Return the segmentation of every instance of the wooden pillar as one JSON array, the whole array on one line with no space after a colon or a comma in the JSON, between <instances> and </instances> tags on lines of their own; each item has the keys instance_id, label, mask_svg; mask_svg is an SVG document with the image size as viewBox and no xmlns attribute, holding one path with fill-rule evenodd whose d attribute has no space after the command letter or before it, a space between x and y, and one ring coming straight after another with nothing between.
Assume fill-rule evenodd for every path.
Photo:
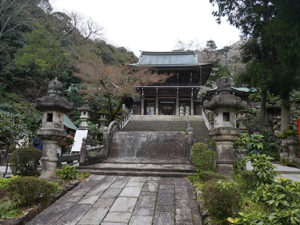
<instances>
[{"instance_id":1,"label":"wooden pillar","mask_svg":"<svg viewBox=\"0 0 300 225\"><path fill-rule=\"evenodd\" d=\"M176 115L179 115L179 92L177 87L176 101Z\"/></svg>"},{"instance_id":2,"label":"wooden pillar","mask_svg":"<svg viewBox=\"0 0 300 225\"><path fill-rule=\"evenodd\" d=\"M194 115L194 104L193 93L193 89L192 87L191 94L191 102L190 106L191 104L191 110L190 108L191 114L192 115Z\"/></svg>"},{"instance_id":3,"label":"wooden pillar","mask_svg":"<svg viewBox=\"0 0 300 225\"><path fill-rule=\"evenodd\" d=\"M144 115L144 91L142 88L141 102L141 115Z\"/></svg>"},{"instance_id":4,"label":"wooden pillar","mask_svg":"<svg viewBox=\"0 0 300 225\"><path fill-rule=\"evenodd\" d=\"M158 93L158 89L156 89L155 105L155 115L158 115L159 113L159 108L158 110L159 104Z\"/></svg>"},{"instance_id":5,"label":"wooden pillar","mask_svg":"<svg viewBox=\"0 0 300 225\"><path fill-rule=\"evenodd\" d=\"M200 86L204 85L203 84L202 73L202 67L200 67L199 71L200 69L199 73L200 77L199 82L200 80Z\"/></svg>"}]
</instances>

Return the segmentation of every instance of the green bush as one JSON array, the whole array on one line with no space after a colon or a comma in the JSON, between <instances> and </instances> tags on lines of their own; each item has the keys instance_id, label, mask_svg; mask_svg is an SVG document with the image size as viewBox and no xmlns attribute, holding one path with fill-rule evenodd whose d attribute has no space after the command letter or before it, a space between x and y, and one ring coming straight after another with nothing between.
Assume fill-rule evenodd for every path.
<instances>
[{"instance_id":1,"label":"green bush","mask_svg":"<svg viewBox=\"0 0 300 225\"><path fill-rule=\"evenodd\" d=\"M212 180L227 180L229 179L225 176L219 173L214 172L210 171L202 171L204 172L200 172L199 175L200 180L204 182Z\"/></svg>"},{"instance_id":2,"label":"green bush","mask_svg":"<svg viewBox=\"0 0 300 225\"><path fill-rule=\"evenodd\" d=\"M271 208L275 210L283 210L288 209L293 207L299 209L300 211L300 184L296 182L291 181L290 179L281 178L270 184L263 184L259 187L255 193L255 195L252 195L255 201L263 202L266 206L266 207ZM300 219L300 215L299 213L299 217Z\"/></svg>"},{"instance_id":3,"label":"green bush","mask_svg":"<svg viewBox=\"0 0 300 225\"><path fill-rule=\"evenodd\" d=\"M264 154L262 155L258 155L254 154L246 158L247 161L251 161L251 163L253 167L253 171L252 171L254 175L258 186L262 184L269 184L273 182L276 175L277 174L274 169L275 168L270 161L272 158Z\"/></svg>"},{"instance_id":4,"label":"green bush","mask_svg":"<svg viewBox=\"0 0 300 225\"><path fill-rule=\"evenodd\" d=\"M235 181L239 184L241 191L246 192L249 190L251 190L255 185L257 183L256 178L253 172L251 171L244 171L239 174L235 176Z\"/></svg>"},{"instance_id":5,"label":"green bush","mask_svg":"<svg viewBox=\"0 0 300 225\"><path fill-rule=\"evenodd\" d=\"M251 155L254 154L265 154L274 158L277 160L279 159L279 150L278 146L280 142L275 136L266 130L263 130L262 134L252 134L250 137L248 133L243 133L235 143L235 146L239 149L247 149L247 153Z\"/></svg>"},{"instance_id":6,"label":"green bush","mask_svg":"<svg viewBox=\"0 0 300 225\"><path fill-rule=\"evenodd\" d=\"M14 178L15 177L11 178L0 178L0 188L6 189L8 184L12 178L13 180Z\"/></svg>"},{"instance_id":7,"label":"green bush","mask_svg":"<svg viewBox=\"0 0 300 225\"><path fill-rule=\"evenodd\" d=\"M199 142L197 143L195 143L192 147L192 153L191 158L192 162L199 170L200 171L215 171L216 167L216 164L217 154L209 148L207 144Z\"/></svg>"},{"instance_id":8,"label":"green bush","mask_svg":"<svg viewBox=\"0 0 300 225\"><path fill-rule=\"evenodd\" d=\"M211 216L221 221L225 221L229 217L235 216L238 211L240 207L241 197L238 187L234 182L228 181L209 181L203 184L203 196L205 208L207 209Z\"/></svg>"},{"instance_id":9,"label":"green bush","mask_svg":"<svg viewBox=\"0 0 300 225\"><path fill-rule=\"evenodd\" d=\"M7 186L6 190L8 195L10 199L15 205L20 207L25 206L31 206L39 202L46 201L55 193L59 190L57 184L55 183L45 181L35 177L17 177L15 178L10 180Z\"/></svg>"},{"instance_id":10,"label":"green bush","mask_svg":"<svg viewBox=\"0 0 300 225\"><path fill-rule=\"evenodd\" d=\"M42 152L38 149L34 148L33 146L29 146L24 148L18 149L13 152L10 161L10 166L12 171L15 175L17 174L23 176L34 176L39 174L37 170L37 166L42 155Z\"/></svg>"},{"instance_id":11,"label":"green bush","mask_svg":"<svg viewBox=\"0 0 300 225\"><path fill-rule=\"evenodd\" d=\"M56 173L59 178L59 179L66 180L71 180L76 179L78 173L75 167L69 166L62 166L62 168L60 169L58 169L57 168Z\"/></svg>"},{"instance_id":12,"label":"green bush","mask_svg":"<svg viewBox=\"0 0 300 225\"><path fill-rule=\"evenodd\" d=\"M256 208L254 211L246 212L240 212L238 218L228 218L228 221L234 224L250 225L255 224L270 225L268 224L285 225L295 225L300 224L300 184L287 179L282 178L277 180L271 184L263 184L256 189L255 191L251 192L251 197L254 202L264 205L264 211L258 211Z\"/></svg>"}]
</instances>

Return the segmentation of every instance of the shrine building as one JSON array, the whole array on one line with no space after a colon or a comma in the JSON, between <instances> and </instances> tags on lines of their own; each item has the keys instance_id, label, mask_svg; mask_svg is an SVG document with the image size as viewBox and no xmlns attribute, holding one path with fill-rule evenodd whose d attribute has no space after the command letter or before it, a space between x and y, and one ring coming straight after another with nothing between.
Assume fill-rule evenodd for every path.
<instances>
[{"instance_id":1,"label":"shrine building","mask_svg":"<svg viewBox=\"0 0 300 225\"><path fill-rule=\"evenodd\" d=\"M164 74L167 73L171 75L162 83L158 83L150 86L139 86L135 88L140 95L140 99L134 99L133 114L138 115L201 115L202 107L202 100L197 98L197 96L200 89L207 81L213 66L213 63L205 63L199 62L196 53L192 51L153 52L142 51L138 62L130 65L138 69L149 69L153 72L160 74Z\"/></svg>"}]
</instances>

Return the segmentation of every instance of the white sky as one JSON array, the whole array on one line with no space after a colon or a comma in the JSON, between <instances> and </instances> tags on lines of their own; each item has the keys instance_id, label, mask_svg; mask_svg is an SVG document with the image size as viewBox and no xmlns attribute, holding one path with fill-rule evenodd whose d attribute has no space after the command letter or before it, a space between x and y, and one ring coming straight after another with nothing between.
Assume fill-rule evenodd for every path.
<instances>
[{"instance_id":1,"label":"white sky","mask_svg":"<svg viewBox=\"0 0 300 225\"><path fill-rule=\"evenodd\" d=\"M208 0L50 0L55 11L59 11L68 12L75 11L81 14L86 18L90 18L96 22L104 28L104 38L107 42L119 47L122 46L133 52L139 57L139 50L152 51L170 51L174 49L178 39L187 42L192 40L198 42L203 48L208 40L214 40L219 48L232 44L239 40L239 36L240 32L226 21L222 21L221 25L217 24L215 19L212 15L213 7Z\"/></svg>"}]
</instances>

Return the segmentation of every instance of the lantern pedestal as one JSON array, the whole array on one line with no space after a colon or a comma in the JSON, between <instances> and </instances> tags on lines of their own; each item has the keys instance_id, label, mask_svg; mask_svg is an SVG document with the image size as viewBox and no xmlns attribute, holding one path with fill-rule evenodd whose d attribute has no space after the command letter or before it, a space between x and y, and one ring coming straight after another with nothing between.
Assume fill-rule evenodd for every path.
<instances>
[{"instance_id":1,"label":"lantern pedestal","mask_svg":"<svg viewBox=\"0 0 300 225\"><path fill-rule=\"evenodd\" d=\"M233 173L234 154L234 150L233 146L235 141L238 139L239 135L238 131L236 129L228 127L224 127L226 128L215 128L211 130L210 135L212 139L215 143L216 145L216 149L218 157L217 164L217 171L222 174L229 177L232 177Z\"/></svg>"}]
</instances>

